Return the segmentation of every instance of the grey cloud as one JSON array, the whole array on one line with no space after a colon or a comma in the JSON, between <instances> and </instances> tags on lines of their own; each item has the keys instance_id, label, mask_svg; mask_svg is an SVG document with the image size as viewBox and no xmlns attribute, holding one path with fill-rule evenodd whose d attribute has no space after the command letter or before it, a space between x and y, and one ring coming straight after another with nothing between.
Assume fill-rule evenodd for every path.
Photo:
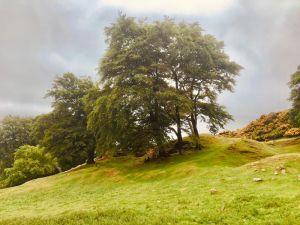
<instances>
[{"instance_id":1,"label":"grey cloud","mask_svg":"<svg viewBox=\"0 0 300 225\"><path fill-rule=\"evenodd\" d=\"M279 1L269 0L264 0L260 1L242 1L220 18L208 22L207 27L219 38L225 41L226 49L231 55L238 56L233 58L246 68L241 72L241 77L238 78L236 89L234 94L226 93L221 98L221 102L226 105L235 118L235 122L230 124L229 128L236 128L244 125L264 113L286 109L291 105L288 101L289 91L287 84L292 73L300 62L300 43L298 40L300 36L300 2L296 0Z\"/></svg>"},{"instance_id":2,"label":"grey cloud","mask_svg":"<svg viewBox=\"0 0 300 225\"><path fill-rule=\"evenodd\" d=\"M49 101L43 98L47 89L51 88L51 82L56 75L66 72L73 72L79 75L88 75L95 76L95 69L101 53L104 49L103 34L103 27L110 22L110 10L101 13L102 9L98 9L99 14L95 14L94 11L96 2L91 1L88 5L83 4L78 1L60 1L18 0L14 1L0 0L0 109L0 117L7 114L27 114L34 115L41 112L45 112L49 111Z\"/></svg>"},{"instance_id":3,"label":"grey cloud","mask_svg":"<svg viewBox=\"0 0 300 225\"><path fill-rule=\"evenodd\" d=\"M106 47L104 41L103 28L115 20L118 14L118 8L99 6L96 0L86 1L74 0L60 1L18 0L12 1L0 0L0 117L9 113L34 114L49 111L49 101L43 99L46 90L50 87L54 76L69 71L81 75L91 75L96 77L95 72L98 62ZM288 108L290 104L287 100L289 93L287 83L291 74L300 62L300 0L262 0L258 1L240 0L232 8L213 16L194 16L170 15L179 20L197 21L202 25L206 32L214 35L225 42L225 51L237 62L245 68L237 79L237 85L234 93L225 93L220 98L220 102L225 105L235 118L235 122L229 124L227 128L237 128L256 118L261 114ZM139 17L147 17L151 20L162 18L163 14L147 13L128 13L128 15Z\"/></svg>"}]
</instances>

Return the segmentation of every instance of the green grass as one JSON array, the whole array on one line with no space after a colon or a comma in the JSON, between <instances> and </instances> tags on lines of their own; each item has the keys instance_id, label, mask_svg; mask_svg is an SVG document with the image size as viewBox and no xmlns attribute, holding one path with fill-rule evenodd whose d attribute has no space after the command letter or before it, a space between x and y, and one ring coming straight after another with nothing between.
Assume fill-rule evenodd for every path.
<instances>
[{"instance_id":1,"label":"green grass","mask_svg":"<svg viewBox=\"0 0 300 225\"><path fill-rule=\"evenodd\" d=\"M273 141L271 141L267 142L268 145L274 147L275 147L278 152L278 153L282 153L287 152L285 153L296 152L300 153L300 137L295 137L297 138L285 138Z\"/></svg>"},{"instance_id":2,"label":"green grass","mask_svg":"<svg viewBox=\"0 0 300 225\"><path fill-rule=\"evenodd\" d=\"M199 152L187 151L183 156L175 155L164 161L143 164L142 160L131 157L116 158L99 162L94 166L86 166L77 170L31 181L21 186L0 190L0 225L21 224L54 224L97 224L118 225L141 224L154 225L181 224L191 225L195 224L262 225L285 224L295 225L300 224L300 182L297 177L300 172L300 139L294 139L282 140L274 142L261 143L244 139L216 137L205 135L200 137L204 148ZM274 169L279 165L285 165L287 169L287 175L274 175ZM253 177L260 177L265 180L259 183L253 182ZM212 188L216 188L218 192L213 195L209 192Z\"/></svg>"}]
</instances>

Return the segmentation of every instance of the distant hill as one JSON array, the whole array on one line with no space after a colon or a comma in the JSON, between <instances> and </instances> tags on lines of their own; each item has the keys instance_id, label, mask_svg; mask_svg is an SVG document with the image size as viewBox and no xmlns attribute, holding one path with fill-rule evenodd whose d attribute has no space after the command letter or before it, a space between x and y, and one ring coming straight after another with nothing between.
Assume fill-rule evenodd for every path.
<instances>
[{"instance_id":1,"label":"distant hill","mask_svg":"<svg viewBox=\"0 0 300 225\"><path fill-rule=\"evenodd\" d=\"M253 121L245 127L241 129L234 131L225 131L220 133L220 135L228 137L243 137L255 140L262 141L272 140L285 137L291 137L300 136L300 128L295 128L290 124L288 114L288 110L285 111L263 115L258 119Z\"/></svg>"}]
</instances>

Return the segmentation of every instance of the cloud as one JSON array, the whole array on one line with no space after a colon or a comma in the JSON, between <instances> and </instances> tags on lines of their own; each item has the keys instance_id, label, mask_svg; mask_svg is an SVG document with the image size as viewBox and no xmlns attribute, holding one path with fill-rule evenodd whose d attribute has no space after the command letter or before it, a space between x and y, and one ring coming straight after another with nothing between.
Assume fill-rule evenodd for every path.
<instances>
[{"instance_id":1,"label":"cloud","mask_svg":"<svg viewBox=\"0 0 300 225\"><path fill-rule=\"evenodd\" d=\"M145 1L137 0L102 0L100 3L101 6L103 4L107 6L117 7L121 9L125 9L126 11L137 12L149 12L162 13L181 14L185 14L208 15L215 14L223 11L227 9L232 6L235 0L149 0Z\"/></svg>"},{"instance_id":2,"label":"cloud","mask_svg":"<svg viewBox=\"0 0 300 225\"><path fill-rule=\"evenodd\" d=\"M103 28L115 21L119 10L137 18L148 17L151 21L161 19L165 14L173 15L177 21L199 22L206 32L225 42L225 52L229 54L230 58L245 67L238 78L235 93L227 93L221 96L220 101L235 118L235 122L231 123L227 128L237 128L243 126L261 114L288 108L289 89L287 83L290 77L300 63L300 0L286 0L282 1L266 0L255 1L251 0L159 0L91 0L87 1L75 0L53 0L49 1L31 0L29 5L26 0L11 1L0 0L0 117L8 114L33 115L50 111L50 101L42 98L50 87L54 77L65 72L72 72L78 75L93 75L96 80L95 69L106 48Z\"/></svg>"},{"instance_id":3,"label":"cloud","mask_svg":"<svg viewBox=\"0 0 300 225\"><path fill-rule=\"evenodd\" d=\"M300 64L300 43L298 40L300 36L300 1L294 0L278 1L275 5L273 0L262 0L253 4L253 1L242 1L220 18L214 19L210 19L206 24L210 31L220 39L225 40L226 50L233 59L239 63L245 68L238 79L235 93L227 93L220 99L234 116L235 122L230 124L229 128L237 128L243 126L252 120L257 118L262 114L281 110L289 108L290 104L288 100L289 90L287 83L290 79L290 75L295 71L298 64Z\"/></svg>"},{"instance_id":4,"label":"cloud","mask_svg":"<svg viewBox=\"0 0 300 225\"><path fill-rule=\"evenodd\" d=\"M44 112L48 112L50 103L48 99L44 99L45 92L51 87L52 80L55 76L67 72L72 72L78 75L95 75L95 69L104 47L103 27L111 21L111 14L109 8L103 12L99 9L95 15L95 3L83 4L82 1L72 0L61 1L57 0L46 1L32 0L29 5L26 0L12 1L0 0L0 71L0 118L8 114L35 115Z\"/></svg>"}]
</instances>

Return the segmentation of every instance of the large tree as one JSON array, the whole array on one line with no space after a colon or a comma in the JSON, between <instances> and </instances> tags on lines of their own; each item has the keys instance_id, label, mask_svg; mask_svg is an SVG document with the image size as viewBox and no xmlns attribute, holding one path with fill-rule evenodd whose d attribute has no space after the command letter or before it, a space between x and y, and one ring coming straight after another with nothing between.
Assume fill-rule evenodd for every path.
<instances>
[{"instance_id":1,"label":"large tree","mask_svg":"<svg viewBox=\"0 0 300 225\"><path fill-rule=\"evenodd\" d=\"M217 98L220 93L226 90L232 91L234 84L234 79L242 67L230 60L224 51L224 46L223 42L218 41L211 35L204 34L201 28L197 23L189 24L184 22L177 24L173 20L166 18L164 21L155 23L155 25L164 38L162 40L165 42L163 51L166 56L164 63L165 72L169 80L169 85L175 89L176 93L182 96L174 105L173 116L177 129L176 133L178 141L182 140L181 129L185 126L190 127L190 132L197 137L199 134L197 126L199 120L206 122L213 133L217 132L219 128L223 128L224 124L232 118L226 111L225 108L217 103Z\"/></svg>"},{"instance_id":2,"label":"large tree","mask_svg":"<svg viewBox=\"0 0 300 225\"><path fill-rule=\"evenodd\" d=\"M199 120L208 123L211 132L215 133L227 123L232 117L226 112L225 108L217 103L217 96L225 90L232 91L234 84L234 79L242 67L230 60L223 50L223 43L218 41L211 35L203 35L200 27L196 24L192 25L182 24L179 27L180 38L177 39L176 44L176 48L179 49L178 60L178 66L174 69L174 73L179 75L179 86L184 94L189 98L192 103L192 108L187 118L187 121L191 128L192 134L198 136L199 134L197 124Z\"/></svg>"},{"instance_id":3,"label":"large tree","mask_svg":"<svg viewBox=\"0 0 300 225\"><path fill-rule=\"evenodd\" d=\"M291 76L291 80L289 84L289 85L291 89L290 99L292 102L292 108L290 111L290 117L292 122L295 126L300 127L300 65L299 65L296 72Z\"/></svg>"},{"instance_id":4,"label":"large tree","mask_svg":"<svg viewBox=\"0 0 300 225\"><path fill-rule=\"evenodd\" d=\"M132 18L121 16L117 23L106 29L106 32L109 48L101 63L99 73L102 78L102 82L105 87L106 93L97 102L94 111L91 115L91 126L94 130L98 128L101 132L96 132L99 141L105 137L117 148L124 148L136 150L146 146L161 146L168 138L168 131L171 123L164 109L167 103L163 100L165 92L168 90L168 85L161 73L161 58L165 55L158 50L161 44L160 34L155 32L154 28L142 23L138 23ZM137 137L135 141L131 141L133 137ZM104 121L102 115L108 118ZM158 153L162 154L161 148ZM102 124L108 121L105 126Z\"/></svg>"},{"instance_id":5,"label":"large tree","mask_svg":"<svg viewBox=\"0 0 300 225\"><path fill-rule=\"evenodd\" d=\"M119 132L124 133L124 140L129 139L132 134L126 131L133 130L148 137L148 142L158 146L164 143L172 130L178 138L179 153L182 140L182 132L187 131L198 137L197 121L202 119L209 124L211 131L215 132L227 122L232 117L217 102L217 95L225 90L232 90L234 83L234 77L238 74L241 67L230 60L223 50L223 44L211 36L203 34L199 24L177 23L167 17L162 21L156 21L150 24L143 21L138 22L133 18L121 15L116 23L106 29L108 49L99 66L99 72L102 83L106 90L106 94L99 99L91 115L91 127L98 128L97 135L99 140L105 135L111 138L108 134L118 127ZM110 142L119 144L118 140L112 138ZM110 117L114 123L107 123ZM114 108L106 108L110 105ZM106 115L106 119L100 117Z\"/></svg>"},{"instance_id":6,"label":"large tree","mask_svg":"<svg viewBox=\"0 0 300 225\"><path fill-rule=\"evenodd\" d=\"M40 141L39 143L43 146L57 158L61 166L64 170L85 162L90 163L94 163L95 151L95 140L93 135L87 129L87 113L85 109L84 98L94 86L92 81L88 78L79 78L70 72L58 77L54 80L52 88L48 92L46 96L52 99L52 103L53 111L48 114L39 116L36 120L34 132L36 137Z\"/></svg>"},{"instance_id":7,"label":"large tree","mask_svg":"<svg viewBox=\"0 0 300 225\"><path fill-rule=\"evenodd\" d=\"M28 144L31 145L36 144L31 134L32 134L33 118L24 118L16 116L7 116L1 121L0 126L0 174L2 173L4 168L11 167L13 162L14 154L18 147Z\"/></svg>"}]
</instances>

